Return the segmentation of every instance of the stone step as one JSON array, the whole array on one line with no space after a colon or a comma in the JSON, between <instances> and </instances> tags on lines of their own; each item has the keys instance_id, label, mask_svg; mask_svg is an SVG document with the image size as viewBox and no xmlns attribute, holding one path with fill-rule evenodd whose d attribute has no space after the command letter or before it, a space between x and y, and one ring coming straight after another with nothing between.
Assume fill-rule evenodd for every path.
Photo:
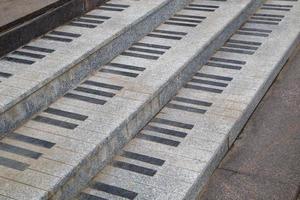
<instances>
[{"instance_id":1,"label":"stone step","mask_svg":"<svg viewBox=\"0 0 300 200\"><path fill-rule=\"evenodd\" d=\"M262 98L300 40L300 22L299 17L300 1L292 1L268 0L256 13L252 15L210 59L178 92L154 118L114 157L112 162L101 171L94 178L75 200L83 200L90 199L97 200L142 199L169 200L195 199L218 164L230 147L259 102Z\"/></svg>"},{"instance_id":2,"label":"stone step","mask_svg":"<svg viewBox=\"0 0 300 200\"><path fill-rule=\"evenodd\" d=\"M176 93L207 60L240 26L261 3L256 0L222 1L208 0L194 0L140 40L136 42L107 64L103 66L73 89L69 91L43 111L14 131L3 138L0 144L0 195L14 199L69 199L74 196L102 169L109 163L119 150L133 138L162 108L166 104ZM175 136L184 137L184 133L171 132ZM204 111L197 109L190 109L200 113ZM167 139L161 140L169 144ZM173 146L179 143L171 142ZM147 173L153 173L150 169ZM71 48L68 52L72 52Z\"/></svg>"},{"instance_id":3,"label":"stone step","mask_svg":"<svg viewBox=\"0 0 300 200\"><path fill-rule=\"evenodd\" d=\"M7 133L22 123L34 114L47 106L81 81L89 74L108 62L114 57L126 49L135 41L142 38L145 34L151 31L162 22L177 10L186 4L189 0L156 0L150 2L146 0L137 1L127 0L112 0L105 4L61 26L34 40L14 51L4 56L0 60L0 137Z\"/></svg>"}]
</instances>

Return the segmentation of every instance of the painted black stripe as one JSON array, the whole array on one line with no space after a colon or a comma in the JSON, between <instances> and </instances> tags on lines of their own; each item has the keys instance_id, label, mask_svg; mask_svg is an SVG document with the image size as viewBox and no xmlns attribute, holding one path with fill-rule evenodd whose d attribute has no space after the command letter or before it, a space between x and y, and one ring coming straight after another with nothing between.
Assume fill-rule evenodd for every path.
<instances>
[{"instance_id":1,"label":"painted black stripe","mask_svg":"<svg viewBox=\"0 0 300 200\"><path fill-rule=\"evenodd\" d=\"M13 160L8 158L2 157L0 155L0 165L10 168L21 171L23 171L29 167L29 165L28 164Z\"/></svg>"},{"instance_id":2,"label":"painted black stripe","mask_svg":"<svg viewBox=\"0 0 300 200\"><path fill-rule=\"evenodd\" d=\"M178 17L190 18L195 19L206 19L206 17L193 15L180 14L176 14L173 16Z\"/></svg>"},{"instance_id":3,"label":"painted black stripe","mask_svg":"<svg viewBox=\"0 0 300 200\"><path fill-rule=\"evenodd\" d=\"M252 15L254 16L258 16L269 17L274 17L283 18L286 16L282 15L270 14L260 13L256 13Z\"/></svg>"},{"instance_id":4,"label":"painted black stripe","mask_svg":"<svg viewBox=\"0 0 300 200\"><path fill-rule=\"evenodd\" d=\"M175 101L187 103L197 105L203 106L207 106L208 107L212 105L213 104L205 101L196 100L182 97L175 97L171 100Z\"/></svg>"},{"instance_id":5,"label":"painted black stripe","mask_svg":"<svg viewBox=\"0 0 300 200\"><path fill-rule=\"evenodd\" d=\"M70 93L68 93L64 95L64 97L73 99L83 101L90 103L101 105L103 105L107 102L104 100L98 99L90 97L88 97L76 94Z\"/></svg>"},{"instance_id":6,"label":"painted black stripe","mask_svg":"<svg viewBox=\"0 0 300 200\"><path fill-rule=\"evenodd\" d=\"M214 57L211 57L210 60L213 61L228 63L236 64L245 65L246 63L245 61L241 61L237 60L229 59Z\"/></svg>"},{"instance_id":7,"label":"painted black stripe","mask_svg":"<svg viewBox=\"0 0 300 200\"><path fill-rule=\"evenodd\" d=\"M85 193L81 192L79 196L79 200L109 200L101 197L100 197Z\"/></svg>"},{"instance_id":8,"label":"painted black stripe","mask_svg":"<svg viewBox=\"0 0 300 200\"><path fill-rule=\"evenodd\" d=\"M0 77L9 78L11 75L12 77L12 74L3 72L0 72Z\"/></svg>"},{"instance_id":9,"label":"painted black stripe","mask_svg":"<svg viewBox=\"0 0 300 200\"><path fill-rule=\"evenodd\" d=\"M9 137L11 139L17 140L22 142L29 143L29 144L50 149L51 148L56 144L54 143L39 139L24 135L14 132L9 134L5 137Z\"/></svg>"},{"instance_id":10,"label":"painted black stripe","mask_svg":"<svg viewBox=\"0 0 300 200\"><path fill-rule=\"evenodd\" d=\"M92 19L76 18L78 19L74 19L73 22L75 21L76 22L93 23L91 24L101 24L105 21L103 21Z\"/></svg>"},{"instance_id":11,"label":"painted black stripe","mask_svg":"<svg viewBox=\"0 0 300 200\"><path fill-rule=\"evenodd\" d=\"M248 20L247 23L260 24L273 25L277 25L280 23L274 22L261 21L253 20Z\"/></svg>"},{"instance_id":12,"label":"painted black stripe","mask_svg":"<svg viewBox=\"0 0 300 200\"><path fill-rule=\"evenodd\" d=\"M201 79L197 79L193 78L190 82L202 84L215 86L222 87L227 87L228 85L228 84L220 82L210 81Z\"/></svg>"},{"instance_id":13,"label":"painted black stripe","mask_svg":"<svg viewBox=\"0 0 300 200\"><path fill-rule=\"evenodd\" d=\"M251 55L252 55L256 52L250 51L237 49L227 48L220 48L219 51L229 52L232 53L244 54Z\"/></svg>"},{"instance_id":14,"label":"painted black stripe","mask_svg":"<svg viewBox=\"0 0 300 200\"><path fill-rule=\"evenodd\" d=\"M174 35L181 35L184 36L188 34L185 32L171 31L157 29L155 30L154 30L151 32L162 33Z\"/></svg>"},{"instance_id":15,"label":"painted black stripe","mask_svg":"<svg viewBox=\"0 0 300 200\"><path fill-rule=\"evenodd\" d=\"M114 11L122 11L125 9L117 8L112 8L101 6L102 7L97 8L101 10Z\"/></svg>"},{"instance_id":16,"label":"painted black stripe","mask_svg":"<svg viewBox=\"0 0 300 200\"><path fill-rule=\"evenodd\" d=\"M121 155L123 157L124 157L136 160L147 163L159 166L162 166L163 165L165 161L161 159L156 158L149 156L144 155L132 152L127 151L123 151Z\"/></svg>"},{"instance_id":17,"label":"painted black stripe","mask_svg":"<svg viewBox=\"0 0 300 200\"><path fill-rule=\"evenodd\" d=\"M81 23L73 22L69 22L71 23L68 23L68 25L73 26L84 28L96 28L97 26L96 25Z\"/></svg>"},{"instance_id":18,"label":"painted black stripe","mask_svg":"<svg viewBox=\"0 0 300 200\"><path fill-rule=\"evenodd\" d=\"M21 51L15 51L13 52L12 53L12 54L17 55L26 56L27 57L41 59L45 57L45 55L38 54L34 53L32 53Z\"/></svg>"},{"instance_id":19,"label":"painted black stripe","mask_svg":"<svg viewBox=\"0 0 300 200\"><path fill-rule=\"evenodd\" d=\"M172 47L163 45L152 44L146 43L136 42L138 43L134 43L133 45L138 46L142 46L154 48L161 49L169 49Z\"/></svg>"},{"instance_id":20,"label":"painted black stripe","mask_svg":"<svg viewBox=\"0 0 300 200\"><path fill-rule=\"evenodd\" d=\"M272 4L264 3L263 6L274 7L276 7L283 8L281 7L285 8L283 7L287 8L291 8L294 6L290 5L286 5L276 4Z\"/></svg>"},{"instance_id":21,"label":"painted black stripe","mask_svg":"<svg viewBox=\"0 0 300 200\"><path fill-rule=\"evenodd\" d=\"M227 47L241 49L252 50L256 50L259 48L255 46L251 46L236 44L227 43L223 46Z\"/></svg>"},{"instance_id":22,"label":"painted black stripe","mask_svg":"<svg viewBox=\"0 0 300 200\"><path fill-rule=\"evenodd\" d=\"M230 39L226 42L230 43L234 43L243 44L252 45L259 46L263 44L259 42L248 41L240 40L238 40L234 39Z\"/></svg>"},{"instance_id":23,"label":"painted black stripe","mask_svg":"<svg viewBox=\"0 0 300 200\"><path fill-rule=\"evenodd\" d=\"M219 6L211 5L206 5L198 4L190 3L189 6L192 6L206 8L216 8L214 9L219 8Z\"/></svg>"},{"instance_id":24,"label":"painted black stripe","mask_svg":"<svg viewBox=\"0 0 300 200\"><path fill-rule=\"evenodd\" d=\"M199 23L203 22L200 20L186 19L182 18L172 17L173 18L169 18L168 20L173 21L185 22L192 23Z\"/></svg>"},{"instance_id":25,"label":"painted black stripe","mask_svg":"<svg viewBox=\"0 0 300 200\"><path fill-rule=\"evenodd\" d=\"M196 27L197 25L198 24L193 24L183 23L175 22L167 21L163 24L174 25L179 26L192 27Z\"/></svg>"},{"instance_id":26,"label":"painted black stripe","mask_svg":"<svg viewBox=\"0 0 300 200\"><path fill-rule=\"evenodd\" d=\"M112 18L110 17L97 15L87 14L82 17L88 18L99 19L101 19L106 20Z\"/></svg>"},{"instance_id":27,"label":"painted black stripe","mask_svg":"<svg viewBox=\"0 0 300 200\"><path fill-rule=\"evenodd\" d=\"M6 56L8 57L3 57L2 60L9 61L9 62L13 62L22 64L26 64L30 65L34 63L35 63L35 61L22 59L18 58L10 57Z\"/></svg>"},{"instance_id":28,"label":"painted black stripe","mask_svg":"<svg viewBox=\"0 0 300 200\"><path fill-rule=\"evenodd\" d=\"M43 154L33 151L23 148L0 142L0 150L3 151L4 151L19 155L26 157L32 158L35 159L37 159Z\"/></svg>"},{"instance_id":29,"label":"painted black stripe","mask_svg":"<svg viewBox=\"0 0 300 200\"><path fill-rule=\"evenodd\" d=\"M184 10L188 10L201 11L209 12L213 12L216 10L212 9L205 9L201 8L189 7L185 7Z\"/></svg>"},{"instance_id":30,"label":"painted black stripe","mask_svg":"<svg viewBox=\"0 0 300 200\"><path fill-rule=\"evenodd\" d=\"M140 48L136 47L130 47L129 49L130 51L134 51L148 53L161 55L165 53L164 51L155 50L149 49Z\"/></svg>"},{"instance_id":31,"label":"painted black stripe","mask_svg":"<svg viewBox=\"0 0 300 200\"><path fill-rule=\"evenodd\" d=\"M155 126L147 125L143 130L153 131L154 132L161 133L167 135L169 135L182 138L186 137L187 133L181 131L177 131L169 129L157 127Z\"/></svg>"},{"instance_id":32,"label":"painted black stripe","mask_svg":"<svg viewBox=\"0 0 300 200\"><path fill-rule=\"evenodd\" d=\"M87 116L71 112L66 111L53 108L50 107L43 111L44 112L49 113L51 114L60 116L72 119L83 121L87 119L89 117Z\"/></svg>"},{"instance_id":33,"label":"painted black stripe","mask_svg":"<svg viewBox=\"0 0 300 200\"><path fill-rule=\"evenodd\" d=\"M136 165L120 161L113 161L112 166L126 170L137 173L149 176L153 176L155 175L157 171L149 168L143 167Z\"/></svg>"},{"instance_id":34,"label":"painted black stripe","mask_svg":"<svg viewBox=\"0 0 300 200\"><path fill-rule=\"evenodd\" d=\"M78 86L80 87L78 87L73 90L82 92L86 93L100 96L108 97L112 98L111 97L115 96L115 94L110 92L102 91L88 88L82 87Z\"/></svg>"},{"instance_id":35,"label":"painted black stripe","mask_svg":"<svg viewBox=\"0 0 300 200\"><path fill-rule=\"evenodd\" d=\"M208 66L222 68L230 69L239 70L243 67L226 64L218 63L210 62L209 62L205 64Z\"/></svg>"},{"instance_id":36,"label":"painted black stripe","mask_svg":"<svg viewBox=\"0 0 300 200\"><path fill-rule=\"evenodd\" d=\"M122 52L121 55L126 56L141 58L145 59L156 60L160 58L157 56L148 55L135 53L129 52Z\"/></svg>"},{"instance_id":37,"label":"painted black stripe","mask_svg":"<svg viewBox=\"0 0 300 200\"><path fill-rule=\"evenodd\" d=\"M230 81L234 78L221 76L209 74L200 73L196 73L194 76L207 78L226 81Z\"/></svg>"},{"instance_id":38,"label":"painted black stripe","mask_svg":"<svg viewBox=\"0 0 300 200\"><path fill-rule=\"evenodd\" d=\"M260 33L250 32L242 31L238 31L234 34L243 35L253 36L264 37L268 37L269 35L270 34Z\"/></svg>"},{"instance_id":39,"label":"painted black stripe","mask_svg":"<svg viewBox=\"0 0 300 200\"><path fill-rule=\"evenodd\" d=\"M55 35L64 36L68 37L77 38L81 36L81 34L69 33L70 32L56 31L52 31L48 34Z\"/></svg>"},{"instance_id":40,"label":"painted black stripe","mask_svg":"<svg viewBox=\"0 0 300 200\"><path fill-rule=\"evenodd\" d=\"M187 112L191 112L203 114L207 111L206 110L195 108L181 105L170 103L169 103L165 106L168 108L180 110L187 111Z\"/></svg>"},{"instance_id":41,"label":"painted black stripe","mask_svg":"<svg viewBox=\"0 0 300 200\"><path fill-rule=\"evenodd\" d=\"M22 49L24 49L34 51L47 53L51 53L55 51L56 50L45 48L40 47L25 45L27 46L23 46Z\"/></svg>"},{"instance_id":42,"label":"painted black stripe","mask_svg":"<svg viewBox=\"0 0 300 200\"><path fill-rule=\"evenodd\" d=\"M105 88L116 90L121 90L123 87L115 85L103 83L89 80L85 81L84 80L83 84L95 86Z\"/></svg>"},{"instance_id":43,"label":"painted black stripe","mask_svg":"<svg viewBox=\"0 0 300 200\"><path fill-rule=\"evenodd\" d=\"M274 21L279 22L283 20L279 18L275 18L261 17L257 17L254 16L250 18L255 20L270 21Z\"/></svg>"},{"instance_id":44,"label":"painted black stripe","mask_svg":"<svg viewBox=\"0 0 300 200\"><path fill-rule=\"evenodd\" d=\"M151 33L146 36L151 37L160 38L167 39L176 40L180 40L183 38L181 37L167 35L155 34Z\"/></svg>"},{"instance_id":45,"label":"painted black stripe","mask_svg":"<svg viewBox=\"0 0 300 200\"><path fill-rule=\"evenodd\" d=\"M138 193L131 191L118 187L110 185L100 182L96 182L90 186L93 187L91 188L101 191L118 196L126 198L132 200L138 195Z\"/></svg>"},{"instance_id":46,"label":"painted black stripe","mask_svg":"<svg viewBox=\"0 0 300 200\"><path fill-rule=\"evenodd\" d=\"M282 8L268 7L262 7L259 9L264 10L269 10L282 11L290 11L290 9L286 8Z\"/></svg>"},{"instance_id":47,"label":"painted black stripe","mask_svg":"<svg viewBox=\"0 0 300 200\"><path fill-rule=\"evenodd\" d=\"M79 125L71 123L58 120L47 117L41 116L36 116L33 120L38 122L45 123L47 124L56 126L68 129L74 129Z\"/></svg>"},{"instance_id":48,"label":"painted black stripe","mask_svg":"<svg viewBox=\"0 0 300 200\"><path fill-rule=\"evenodd\" d=\"M118 71L119 70L105 69L100 69L99 71L101 72L114 74L119 75L131 77L136 77L140 74L130 72Z\"/></svg>"},{"instance_id":49,"label":"painted black stripe","mask_svg":"<svg viewBox=\"0 0 300 200\"><path fill-rule=\"evenodd\" d=\"M53 36L47 36L49 35L45 36L40 37L43 39L55 41L62 42L72 42L72 39L66 38L57 37Z\"/></svg>"},{"instance_id":50,"label":"painted black stripe","mask_svg":"<svg viewBox=\"0 0 300 200\"><path fill-rule=\"evenodd\" d=\"M129 65L117 63L110 63L107 65L119 68L132 70L139 71L144 71L145 69L146 68L134 66L133 65Z\"/></svg>"},{"instance_id":51,"label":"painted black stripe","mask_svg":"<svg viewBox=\"0 0 300 200\"><path fill-rule=\"evenodd\" d=\"M171 146L176 147L180 144L180 142L173 140L168 139L155 136L144 134L139 134L135 137L137 138L146 140L162 144Z\"/></svg>"},{"instance_id":52,"label":"painted black stripe","mask_svg":"<svg viewBox=\"0 0 300 200\"><path fill-rule=\"evenodd\" d=\"M159 118L155 118L150 121L153 122L163 124L172 126L186 129L190 129L189 130L193 128L194 126L195 125L179 122L170 120Z\"/></svg>"},{"instance_id":53,"label":"painted black stripe","mask_svg":"<svg viewBox=\"0 0 300 200\"><path fill-rule=\"evenodd\" d=\"M205 91L207 92L218 93L222 93L223 90L212 88L211 88L200 86L188 84L187 84L183 87L186 88L192 89Z\"/></svg>"},{"instance_id":54,"label":"painted black stripe","mask_svg":"<svg viewBox=\"0 0 300 200\"><path fill-rule=\"evenodd\" d=\"M130 6L128 5L120 4L110 3L106 3L103 5L107 6L118 7L124 8L128 8Z\"/></svg>"},{"instance_id":55,"label":"painted black stripe","mask_svg":"<svg viewBox=\"0 0 300 200\"><path fill-rule=\"evenodd\" d=\"M264 29L252 28L241 28L239 30L246 31L257 32L266 33L270 33L273 31L271 30Z\"/></svg>"}]
</instances>

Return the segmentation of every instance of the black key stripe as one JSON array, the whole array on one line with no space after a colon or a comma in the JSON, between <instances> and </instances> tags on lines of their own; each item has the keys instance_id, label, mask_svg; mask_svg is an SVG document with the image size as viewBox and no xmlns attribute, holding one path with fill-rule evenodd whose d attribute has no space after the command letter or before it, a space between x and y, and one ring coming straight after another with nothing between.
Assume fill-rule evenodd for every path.
<instances>
[{"instance_id":1,"label":"black key stripe","mask_svg":"<svg viewBox=\"0 0 300 200\"><path fill-rule=\"evenodd\" d=\"M41 59L45 57L45 55L38 54L34 53L32 53L21 51L15 51L13 52L12 53L12 54L17 55L28 57L33 58Z\"/></svg>"},{"instance_id":2,"label":"black key stripe","mask_svg":"<svg viewBox=\"0 0 300 200\"><path fill-rule=\"evenodd\" d=\"M123 87L115 85L108 84L94 81L88 80L86 81L85 81L81 84L91 85L93 86L105 88L114 90L118 90L118 91L122 89Z\"/></svg>"},{"instance_id":3,"label":"black key stripe","mask_svg":"<svg viewBox=\"0 0 300 200\"><path fill-rule=\"evenodd\" d=\"M80 23L75 22L71 22L67 25L74 26L84 28L96 28L97 26L92 24Z\"/></svg>"},{"instance_id":4,"label":"black key stripe","mask_svg":"<svg viewBox=\"0 0 300 200\"><path fill-rule=\"evenodd\" d=\"M144 155L132 152L127 151L123 151L121 155L123 157L124 157L136 160L147 163L159 166L162 166L163 165L165 161L161 159L156 158Z\"/></svg>"},{"instance_id":5,"label":"black key stripe","mask_svg":"<svg viewBox=\"0 0 300 200\"><path fill-rule=\"evenodd\" d=\"M3 72L0 72L0 77L6 78L10 78L8 77L12 76L12 74Z\"/></svg>"},{"instance_id":6,"label":"black key stripe","mask_svg":"<svg viewBox=\"0 0 300 200\"><path fill-rule=\"evenodd\" d=\"M101 72L114 74L117 75L132 77L134 77L134 78L138 76L140 74L130 72L118 71L119 70L105 69L100 69L99 71Z\"/></svg>"},{"instance_id":7,"label":"black key stripe","mask_svg":"<svg viewBox=\"0 0 300 200\"><path fill-rule=\"evenodd\" d=\"M95 182L95 183L91 185L91 188L108 193L114 195L118 196L132 200L138 195L136 192L131 191L118 187L110 185L100 182Z\"/></svg>"},{"instance_id":8,"label":"black key stripe","mask_svg":"<svg viewBox=\"0 0 300 200\"><path fill-rule=\"evenodd\" d=\"M111 17L97 15L87 14L83 16L83 17L87 18L98 19L107 20L111 18Z\"/></svg>"},{"instance_id":9,"label":"black key stripe","mask_svg":"<svg viewBox=\"0 0 300 200\"><path fill-rule=\"evenodd\" d=\"M70 93L68 93L64 95L64 97L73 99L86 102L99 105L103 105L107 102L104 100L98 99L90 97L83 96L81 95Z\"/></svg>"},{"instance_id":10,"label":"black key stripe","mask_svg":"<svg viewBox=\"0 0 300 200\"><path fill-rule=\"evenodd\" d=\"M77 38L81 36L80 34L71 33L62 31L51 31L49 34L53 35L64 36L68 37Z\"/></svg>"},{"instance_id":11,"label":"black key stripe","mask_svg":"<svg viewBox=\"0 0 300 200\"><path fill-rule=\"evenodd\" d=\"M227 87L228 85L229 84L218 82L205 80L201 79L197 79L193 78L190 82L202 84L215 86L220 87Z\"/></svg>"},{"instance_id":12,"label":"black key stripe","mask_svg":"<svg viewBox=\"0 0 300 200\"><path fill-rule=\"evenodd\" d=\"M141 46L153 48L162 49L166 49L167 50L171 48L172 47L168 46L153 44L145 43L138 42L133 44L135 46ZM154 30L153 32L155 32Z\"/></svg>"},{"instance_id":13,"label":"black key stripe","mask_svg":"<svg viewBox=\"0 0 300 200\"><path fill-rule=\"evenodd\" d=\"M181 40L182 38L182 37L167 35L157 34L151 33L147 35L148 37L161 38L166 39L177 40Z\"/></svg>"},{"instance_id":14,"label":"black key stripe","mask_svg":"<svg viewBox=\"0 0 300 200\"><path fill-rule=\"evenodd\" d=\"M233 43L242 44L250 45L259 46L263 44L259 42L247 41L241 40L231 39L226 42L231 43Z\"/></svg>"},{"instance_id":15,"label":"black key stripe","mask_svg":"<svg viewBox=\"0 0 300 200\"><path fill-rule=\"evenodd\" d=\"M129 65L117 63L109 63L108 66L110 66L118 68L132 70L139 71L143 71L146 69L142 67L140 67Z\"/></svg>"},{"instance_id":16,"label":"black key stripe","mask_svg":"<svg viewBox=\"0 0 300 200\"><path fill-rule=\"evenodd\" d=\"M173 16L178 17L188 18L195 19L206 19L206 17L193 15L176 14Z\"/></svg>"},{"instance_id":17,"label":"black key stripe","mask_svg":"<svg viewBox=\"0 0 300 200\"><path fill-rule=\"evenodd\" d=\"M154 142L162 144L171 146L176 147L180 144L180 142L173 140L160 137L144 134L139 134L135 137L137 138L145 140Z\"/></svg>"},{"instance_id":18,"label":"black key stripe","mask_svg":"<svg viewBox=\"0 0 300 200\"><path fill-rule=\"evenodd\" d=\"M180 122L170 120L159 118L155 118L151 120L151 122L163 124L172 126L182 128L191 130L194 126L195 125L189 124L188 124Z\"/></svg>"},{"instance_id":19,"label":"black key stripe","mask_svg":"<svg viewBox=\"0 0 300 200\"><path fill-rule=\"evenodd\" d=\"M149 168L143 167L136 165L120 161L113 161L112 166L115 167L119 168L133 172L149 176L153 176L155 175L157 171Z\"/></svg>"},{"instance_id":20,"label":"black key stripe","mask_svg":"<svg viewBox=\"0 0 300 200\"><path fill-rule=\"evenodd\" d=\"M157 29L151 32L159 33L162 33L174 35L179 35L184 36L188 34L185 32L174 31L170 31ZM168 50L170 48L169 46Z\"/></svg>"},{"instance_id":21,"label":"black key stripe","mask_svg":"<svg viewBox=\"0 0 300 200\"><path fill-rule=\"evenodd\" d=\"M155 60L159 59L159 57L157 56L148 55L144 54L141 54L129 52L122 52L121 55L125 56L134 57L146 59Z\"/></svg>"},{"instance_id":22,"label":"black key stripe","mask_svg":"<svg viewBox=\"0 0 300 200\"><path fill-rule=\"evenodd\" d=\"M218 63L213 62L209 62L205 64L208 66L213 67L215 67L229 69L235 70L239 70L243 67L228 64Z\"/></svg>"},{"instance_id":23,"label":"black key stripe","mask_svg":"<svg viewBox=\"0 0 300 200\"><path fill-rule=\"evenodd\" d=\"M5 137L23 142L28 143L32 145L33 145L46 148L50 149L51 148L56 144L54 143L39 139L24 135L14 132L9 134Z\"/></svg>"},{"instance_id":24,"label":"black key stripe","mask_svg":"<svg viewBox=\"0 0 300 200\"><path fill-rule=\"evenodd\" d=\"M78 87L73 90L89 94L101 96L105 97L109 97L111 98L116 95L114 93L102 91L88 88L82 87L78 86L80 87Z\"/></svg>"},{"instance_id":25,"label":"black key stripe","mask_svg":"<svg viewBox=\"0 0 300 200\"><path fill-rule=\"evenodd\" d=\"M167 135L183 138L186 137L187 133L179 131L177 131L169 129L157 127L155 126L147 125L143 130L153 131L154 132L161 133Z\"/></svg>"},{"instance_id":26,"label":"black key stripe","mask_svg":"<svg viewBox=\"0 0 300 200\"><path fill-rule=\"evenodd\" d=\"M35 63L35 61L22 59L13 57L5 56L7 57L3 57L2 60L9 61L9 62L13 62L17 63L30 65L34 63Z\"/></svg>"},{"instance_id":27,"label":"black key stripe","mask_svg":"<svg viewBox=\"0 0 300 200\"><path fill-rule=\"evenodd\" d=\"M5 151L11 153L26 157L32 158L35 159L37 159L43 154L33 151L23 148L0 142L0 149L1 151Z\"/></svg>"},{"instance_id":28,"label":"black key stripe","mask_svg":"<svg viewBox=\"0 0 300 200\"><path fill-rule=\"evenodd\" d=\"M25 45L27 46L23 46L22 49L24 49L34 51L46 53L51 53L55 51L56 50L45 48L33 46L31 46Z\"/></svg>"},{"instance_id":29,"label":"black key stripe","mask_svg":"<svg viewBox=\"0 0 300 200\"><path fill-rule=\"evenodd\" d=\"M59 116L69 118L71 119L83 121L87 119L89 117L87 116L75 113L62 110L49 107L45 110L42 112L48 113Z\"/></svg>"},{"instance_id":30,"label":"black key stripe","mask_svg":"<svg viewBox=\"0 0 300 200\"><path fill-rule=\"evenodd\" d=\"M132 51L145 53L156 54L161 55L165 53L164 51L155 50L149 49L140 48L136 47L130 47L129 50Z\"/></svg>"},{"instance_id":31,"label":"black key stripe","mask_svg":"<svg viewBox=\"0 0 300 200\"><path fill-rule=\"evenodd\" d=\"M174 109L181 110L189 112L191 112L203 114L207 111L206 110L195 108L187 106L180 105L172 103L169 103L165 106L168 108Z\"/></svg>"},{"instance_id":32,"label":"black key stripe","mask_svg":"<svg viewBox=\"0 0 300 200\"><path fill-rule=\"evenodd\" d=\"M0 155L0 165L13 169L21 171L23 171L29 167L29 165L28 164L13 160L8 158L2 157Z\"/></svg>"},{"instance_id":33,"label":"black key stripe","mask_svg":"<svg viewBox=\"0 0 300 200\"><path fill-rule=\"evenodd\" d=\"M245 65L246 63L245 61L241 61L237 60L229 59L214 57L211 57L210 60L212 61L221 62L234 64Z\"/></svg>"},{"instance_id":34,"label":"black key stripe","mask_svg":"<svg viewBox=\"0 0 300 200\"><path fill-rule=\"evenodd\" d=\"M81 22L95 24L101 24L105 21L96 20L92 19L78 18L73 20L73 21L77 22Z\"/></svg>"},{"instance_id":35,"label":"black key stripe","mask_svg":"<svg viewBox=\"0 0 300 200\"><path fill-rule=\"evenodd\" d=\"M232 79L231 77L227 77L215 75L209 74L199 73L197 73L193 76L200 77L213 79L227 81L231 81Z\"/></svg>"},{"instance_id":36,"label":"black key stripe","mask_svg":"<svg viewBox=\"0 0 300 200\"><path fill-rule=\"evenodd\" d=\"M185 19L183 18L173 17L168 20L173 21L186 22L195 23L200 23L203 21L199 20Z\"/></svg>"},{"instance_id":37,"label":"black key stripe","mask_svg":"<svg viewBox=\"0 0 300 200\"><path fill-rule=\"evenodd\" d=\"M240 49L253 50L257 50L258 48L259 47L250 46L235 44L227 43L223 46L226 47L235 48Z\"/></svg>"},{"instance_id":38,"label":"black key stripe","mask_svg":"<svg viewBox=\"0 0 300 200\"><path fill-rule=\"evenodd\" d=\"M239 49L225 48L220 48L219 51L222 51L232 53L243 54L252 55L255 53L252 51L243 50Z\"/></svg>"},{"instance_id":39,"label":"black key stripe","mask_svg":"<svg viewBox=\"0 0 300 200\"><path fill-rule=\"evenodd\" d=\"M174 25L179 26L192 27L196 27L197 25L198 24L193 24L183 23L175 22L167 21L163 24Z\"/></svg>"},{"instance_id":40,"label":"black key stripe","mask_svg":"<svg viewBox=\"0 0 300 200\"><path fill-rule=\"evenodd\" d=\"M43 36L40 38L53 41L64 42L72 42L72 39L66 38L57 37L53 36L45 35L47 36Z\"/></svg>"},{"instance_id":41,"label":"black key stripe","mask_svg":"<svg viewBox=\"0 0 300 200\"><path fill-rule=\"evenodd\" d=\"M33 120L41 123L45 123L50 125L57 126L63 128L70 129L74 129L79 125L71 123L55 119L50 118L48 117L40 116L36 116Z\"/></svg>"}]
</instances>

